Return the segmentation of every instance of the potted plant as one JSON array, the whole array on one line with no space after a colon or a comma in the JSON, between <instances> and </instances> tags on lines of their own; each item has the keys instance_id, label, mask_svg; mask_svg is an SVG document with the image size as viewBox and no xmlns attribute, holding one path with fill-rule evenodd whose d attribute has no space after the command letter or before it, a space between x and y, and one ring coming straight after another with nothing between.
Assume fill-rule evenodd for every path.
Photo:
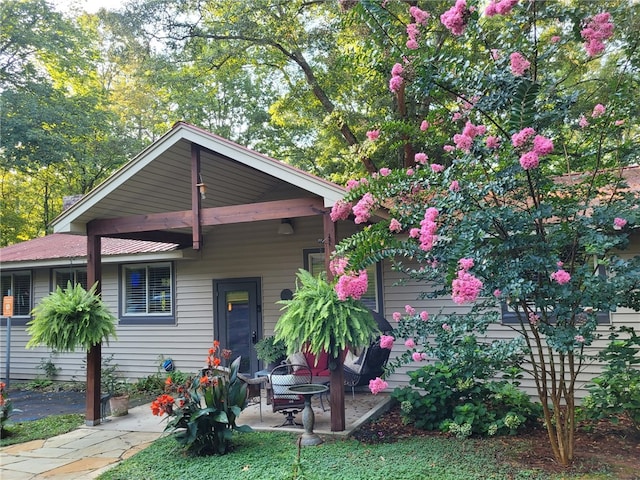
<instances>
[{"instance_id":1,"label":"potted plant","mask_svg":"<svg viewBox=\"0 0 640 480\"><path fill-rule=\"evenodd\" d=\"M258 341L255 345L255 347L257 358L264 361L266 370L271 370L285 358L287 353L287 348L285 343L280 340L276 340L274 336L267 336Z\"/></svg>"},{"instance_id":2,"label":"potted plant","mask_svg":"<svg viewBox=\"0 0 640 480\"><path fill-rule=\"evenodd\" d=\"M127 415L129 403L129 386L127 382L119 376L117 364L112 363L113 354L103 359L101 373L101 385L102 391L106 393L109 403L111 415L115 417Z\"/></svg>"},{"instance_id":3,"label":"potted plant","mask_svg":"<svg viewBox=\"0 0 640 480\"><path fill-rule=\"evenodd\" d=\"M287 354L305 350L319 357L322 351L329 353L329 359L337 359L343 350L349 347L356 348L366 346L380 333L370 310L360 301L349 296L342 301L333 286L327 282L322 273L317 278L303 268L297 272L296 290L291 300L281 300L276 302L283 305L284 312L275 326L275 339L283 341L287 346ZM329 368L335 370L334 362L330 362Z\"/></svg>"},{"instance_id":4,"label":"potted plant","mask_svg":"<svg viewBox=\"0 0 640 480\"><path fill-rule=\"evenodd\" d=\"M70 281L64 290L59 287L53 292L42 299L32 312L33 318L27 325L27 332L31 337L26 348L33 348L37 346L44 345L58 352L73 352L77 348L83 348L88 350L94 345L99 344L104 340L108 341L110 335L116 337L115 325L116 319L103 302L100 295L96 293L97 283L87 291L79 284L72 285Z\"/></svg>"}]
</instances>

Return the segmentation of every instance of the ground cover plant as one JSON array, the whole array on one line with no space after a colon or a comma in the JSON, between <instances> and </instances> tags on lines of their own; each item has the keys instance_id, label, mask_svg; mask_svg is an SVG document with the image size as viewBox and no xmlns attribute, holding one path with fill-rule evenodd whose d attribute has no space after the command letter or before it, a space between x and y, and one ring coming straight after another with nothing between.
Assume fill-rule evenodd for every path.
<instances>
[{"instance_id":1,"label":"ground cover plant","mask_svg":"<svg viewBox=\"0 0 640 480\"><path fill-rule=\"evenodd\" d=\"M66 414L64 415L53 415L40 419L31 421L19 422L9 425L3 432L0 441L0 446L5 446L28 442L34 440L46 439L69 432L83 425L84 423L84 414Z\"/></svg>"}]
</instances>

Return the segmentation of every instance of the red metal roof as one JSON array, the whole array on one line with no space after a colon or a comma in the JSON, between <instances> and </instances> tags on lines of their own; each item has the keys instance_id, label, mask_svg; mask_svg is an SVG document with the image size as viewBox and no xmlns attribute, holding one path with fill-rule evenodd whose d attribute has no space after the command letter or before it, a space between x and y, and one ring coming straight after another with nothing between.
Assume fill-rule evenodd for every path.
<instances>
[{"instance_id":1,"label":"red metal roof","mask_svg":"<svg viewBox=\"0 0 640 480\"><path fill-rule=\"evenodd\" d=\"M57 233L8 246L0 249L0 262L10 262L44 260L62 258L79 258L87 256L87 240L86 236ZM101 245L101 252L103 256L116 255L123 255L143 253L168 252L177 249L177 244L103 237Z\"/></svg>"}]
</instances>

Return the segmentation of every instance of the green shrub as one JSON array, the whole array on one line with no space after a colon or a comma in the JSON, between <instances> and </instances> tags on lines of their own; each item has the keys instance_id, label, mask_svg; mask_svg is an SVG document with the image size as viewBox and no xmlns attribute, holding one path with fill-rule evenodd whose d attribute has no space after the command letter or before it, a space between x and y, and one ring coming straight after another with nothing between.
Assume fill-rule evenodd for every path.
<instances>
[{"instance_id":1,"label":"green shrub","mask_svg":"<svg viewBox=\"0 0 640 480\"><path fill-rule=\"evenodd\" d=\"M587 387L590 393L583 401L582 408L582 414L584 418L591 420L607 419L615 423L619 416L625 416L632 421L636 429L640 430L640 370L635 366L640 364L640 357L638 353L640 349L640 338L632 327L624 327L619 328L619 332L628 334L628 338L620 339L620 334L611 329L610 344L597 356L602 360L607 362L601 375L592 380L593 384Z\"/></svg>"},{"instance_id":2,"label":"green shrub","mask_svg":"<svg viewBox=\"0 0 640 480\"><path fill-rule=\"evenodd\" d=\"M540 407L529 400L528 396L506 381L480 381L467 377L462 369L439 362L409 373L411 387L397 388L391 395L400 402L404 422L426 430L440 430L453 433L457 436L511 434L533 423L540 415Z\"/></svg>"}]
</instances>

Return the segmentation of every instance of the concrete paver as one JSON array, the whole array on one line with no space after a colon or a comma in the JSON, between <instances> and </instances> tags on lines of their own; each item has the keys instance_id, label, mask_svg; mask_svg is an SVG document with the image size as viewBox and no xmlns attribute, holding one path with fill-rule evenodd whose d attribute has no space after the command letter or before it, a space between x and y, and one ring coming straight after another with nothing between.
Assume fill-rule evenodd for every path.
<instances>
[{"instance_id":1,"label":"concrete paver","mask_svg":"<svg viewBox=\"0 0 640 480\"><path fill-rule=\"evenodd\" d=\"M48 439L0 448L0 479L5 480L33 480L37 479L60 480L92 479L143 449L164 434L166 421L152 415L149 404L130 409L128 416L114 417L96 426L79 428L71 432ZM345 436L367 419L388 407L389 399L386 395L373 396L363 392L353 397L348 394L345 398L345 420L347 428L344 432L330 432L330 410L323 411L318 400L314 399L315 426L314 431L322 436ZM274 430L302 433L302 428L280 427L284 418L281 413L274 413L263 397L261 415L259 405L251 405L244 410L238 424L247 424L257 431Z\"/></svg>"}]
</instances>

